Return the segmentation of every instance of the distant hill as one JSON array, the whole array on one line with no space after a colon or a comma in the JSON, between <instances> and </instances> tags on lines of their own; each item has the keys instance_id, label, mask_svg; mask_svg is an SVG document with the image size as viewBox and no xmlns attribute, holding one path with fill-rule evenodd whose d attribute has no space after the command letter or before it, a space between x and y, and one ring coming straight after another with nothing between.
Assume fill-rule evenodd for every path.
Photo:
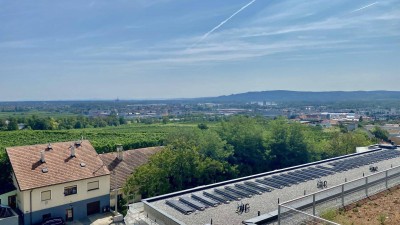
<instances>
[{"instance_id":1,"label":"distant hill","mask_svg":"<svg viewBox=\"0 0 400 225\"><path fill-rule=\"evenodd\" d=\"M250 92L237 94L227 95L217 97L201 98L195 100L214 102L242 102L259 101L282 102L332 102L355 101L379 101L396 100L400 101L400 91L340 91L318 92L284 91L286 90L277 90L271 91Z\"/></svg>"}]
</instances>

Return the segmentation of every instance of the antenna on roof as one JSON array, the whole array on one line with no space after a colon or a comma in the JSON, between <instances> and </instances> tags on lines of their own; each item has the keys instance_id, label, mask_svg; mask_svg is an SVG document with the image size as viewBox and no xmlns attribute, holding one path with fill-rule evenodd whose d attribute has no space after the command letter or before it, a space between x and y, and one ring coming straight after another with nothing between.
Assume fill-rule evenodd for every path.
<instances>
[{"instance_id":1,"label":"antenna on roof","mask_svg":"<svg viewBox=\"0 0 400 225\"><path fill-rule=\"evenodd\" d=\"M44 163L46 162L45 157L45 152L42 150L40 153L40 160L43 164Z\"/></svg>"}]
</instances>

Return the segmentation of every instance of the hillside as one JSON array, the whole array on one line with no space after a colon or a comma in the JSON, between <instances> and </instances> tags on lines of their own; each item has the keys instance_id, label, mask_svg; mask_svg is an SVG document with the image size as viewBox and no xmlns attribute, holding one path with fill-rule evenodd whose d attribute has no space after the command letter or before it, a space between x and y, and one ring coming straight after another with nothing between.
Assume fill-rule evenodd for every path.
<instances>
[{"instance_id":1,"label":"hillside","mask_svg":"<svg viewBox=\"0 0 400 225\"><path fill-rule=\"evenodd\" d=\"M212 102L239 102L260 101L283 102L333 102L356 101L365 101L398 100L400 99L400 91L343 91L321 92L311 92L291 91L278 90L274 91L269 91L251 92L213 97L197 99L198 100Z\"/></svg>"}]
</instances>

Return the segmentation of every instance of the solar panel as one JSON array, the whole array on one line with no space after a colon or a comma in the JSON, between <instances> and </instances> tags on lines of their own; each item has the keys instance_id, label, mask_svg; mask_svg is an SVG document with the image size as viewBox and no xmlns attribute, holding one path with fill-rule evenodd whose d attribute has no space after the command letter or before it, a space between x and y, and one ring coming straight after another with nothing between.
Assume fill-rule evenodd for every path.
<instances>
[{"instance_id":1,"label":"solar panel","mask_svg":"<svg viewBox=\"0 0 400 225\"><path fill-rule=\"evenodd\" d=\"M339 172L350 170L348 169L358 168L362 166L368 165L392 158L398 157L400 154L400 152L391 150L381 150L375 152L357 156L341 160L335 161L328 164L332 166L332 168L327 169L332 171Z\"/></svg>"},{"instance_id":2,"label":"solar panel","mask_svg":"<svg viewBox=\"0 0 400 225\"><path fill-rule=\"evenodd\" d=\"M317 165L319 166L315 166L318 168L329 171L333 172L337 172L336 171L334 168L330 168L325 166Z\"/></svg>"},{"instance_id":3,"label":"solar panel","mask_svg":"<svg viewBox=\"0 0 400 225\"><path fill-rule=\"evenodd\" d=\"M280 184L284 186L290 187L291 185L291 183L284 181L269 177L263 179L272 183L276 183Z\"/></svg>"},{"instance_id":4,"label":"solar panel","mask_svg":"<svg viewBox=\"0 0 400 225\"><path fill-rule=\"evenodd\" d=\"M256 179L256 182L266 185L270 187L272 187L278 189L282 189L284 186L280 184L276 183L274 183L261 179Z\"/></svg>"},{"instance_id":5,"label":"solar panel","mask_svg":"<svg viewBox=\"0 0 400 225\"><path fill-rule=\"evenodd\" d=\"M335 173L334 172L321 169L322 168L314 168L315 170L321 173L323 173L327 175L331 175Z\"/></svg>"},{"instance_id":6,"label":"solar panel","mask_svg":"<svg viewBox=\"0 0 400 225\"><path fill-rule=\"evenodd\" d=\"M226 196L223 196L214 192L203 192L203 195L209 197L218 201L222 203L224 203L228 204L230 201L230 199L225 197Z\"/></svg>"},{"instance_id":7,"label":"solar panel","mask_svg":"<svg viewBox=\"0 0 400 225\"><path fill-rule=\"evenodd\" d=\"M208 208L208 206L201 203L189 197L183 197L179 198L180 201L184 203L197 210L202 211L206 209L204 208Z\"/></svg>"},{"instance_id":8,"label":"solar panel","mask_svg":"<svg viewBox=\"0 0 400 225\"><path fill-rule=\"evenodd\" d=\"M308 180L310 179L308 179L303 177L295 176L292 175L288 173L289 174L281 174L282 177L285 177L293 179L298 181L299 182L304 182Z\"/></svg>"},{"instance_id":9,"label":"solar panel","mask_svg":"<svg viewBox=\"0 0 400 225\"><path fill-rule=\"evenodd\" d=\"M251 186L250 186L243 184L235 184L235 188L236 187L240 189L245 190L253 194L257 194L260 195L264 192L259 190L255 188L254 188Z\"/></svg>"},{"instance_id":10,"label":"solar panel","mask_svg":"<svg viewBox=\"0 0 400 225\"><path fill-rule=\"evenodd\" d=\"M215 188L214 190L215 192L224 196L233 200L241 200L242 198L241 196L237 194L224 189L219 189Z\"/></svg>"},{"instance_id":11,"label":"solar panel","mask_svg":"<svg viewBox=\"0 0 400 225\"><path fill-rule=\"evenodd\" d=\"M316 178L309 176L308 176L304 174L299 173L299 171L291 171L293 172L288 172L289 175L303 178L306 180L312 180Z\"/></svg>"},{"instance_id":12,"label":"solar panel","mask_svg":"<svg viewBox=\"0 0 400 225\"><path fill-rule=\"evenodd\" d=\"M209 206L215 207L220 204L220 202L210 198L208 198L204 196L192 194L191 197L196 200L201 202Z\"/></svg>"},{"instance_id":13,"label":"solar panel","mask_svg":"<svg viewBox=\"0 0 400 225\"><path fill-rule=\"evenodd\" d=\"M195 210L187 205L180 202L176 200L168 200L167 199L166 204L174 208L182 213L186 215L188 215L195 211Z\"/></svg>"},{"instance_id":14,"label":"solar panel","mask_svg":"<svg viewBox=\"0 0 400 225\"><path fill-rule=\"evenodd\" d=\"M264 192L270 192L274 189L272 188L259 183L248 181L243 183L245 184L260 190Z\"/></svg>"},{"instance_id":15,"label":"solar panel","mask_svg":"<svg viewBox=\"0 0 400 225\"><path fill-rule=\"evenodd\" d=\"M244 190L241 190L231 186L226 186L225 189L240 195L240 196L249 198L252 197L252 193L250 193Z\"/></svg>"},{"instance_id":16,"label":"solar panel","mask_svg":"<svg viewBox=\"0 0 400 225\"><path fill-rule=\"evenodd\" d=\"M273 179L275 179L286 182L290 184L297 184L300 183L296 180L289 178L279 175L279 177L277 174L276 176L272 176Z\"/></svg>"},{"instance_id":17,"label":"solar panel","mask_svg":"<svg viewBox=\"0 0 400 225\"><path fill-rule=\"evenodd\" d=\"M321 176L316 174L314 174L304 169L303 169L299 171L299 173L314 177L315 178L321 178Z\"/></svg>"},{"instance_id":18,"label":"solar panel","mask_svg":"<svg viewBox=\"0 0 400 225\"><path fill-rule=\"evenodd\" d=\"M307 171L310 173L318 175L322 177L323 176L327 176L328 174L319 170L315 168L309 168Z\"/></svg>"},{"instance_id":19,"label":"solar panel","mask_svg":"<svg viewBox=\"0 0 400 225\"><path fill-rule=\"evenodd\" d=\"M331 174L331 172L321 170L317 168L311 168L313 169L309 170L310 172L315 174L323 176L327 176Z\"/></svg>"}]
</instances>

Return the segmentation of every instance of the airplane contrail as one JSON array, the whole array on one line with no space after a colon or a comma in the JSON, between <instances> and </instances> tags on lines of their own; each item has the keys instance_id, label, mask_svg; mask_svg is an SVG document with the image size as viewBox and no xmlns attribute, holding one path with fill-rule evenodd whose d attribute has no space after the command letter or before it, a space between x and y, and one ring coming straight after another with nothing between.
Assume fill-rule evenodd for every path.
<instances>
[{"instance_id":1,"label":"airplane contrail","mask_svg":"<svg viewBox=\"0 0 400 225\"><path fill-rule=\"evenodd\" d=\"M205 34L203 35L201 39L191 46L192 47L196 46L197 44L201 42L206 38L212 33L216 30L218 29L227 22L231 19L236 15L254 3L257 0L253 0L247 4L246 5L242 7L237 11L229 17L216 26Z\"/></svg>"},{"instance_id":2,"label":"airplane contrail","mask_svg":"<svg viewBox=\"0 0 400 225\"><path fill-rule=\"evenodd\" d=\"M372 3L357 9L352 11L352 13L359 11L372 6L378 3L379 2L375 2L373 3Z\"/></svg>"}]
</instances>

